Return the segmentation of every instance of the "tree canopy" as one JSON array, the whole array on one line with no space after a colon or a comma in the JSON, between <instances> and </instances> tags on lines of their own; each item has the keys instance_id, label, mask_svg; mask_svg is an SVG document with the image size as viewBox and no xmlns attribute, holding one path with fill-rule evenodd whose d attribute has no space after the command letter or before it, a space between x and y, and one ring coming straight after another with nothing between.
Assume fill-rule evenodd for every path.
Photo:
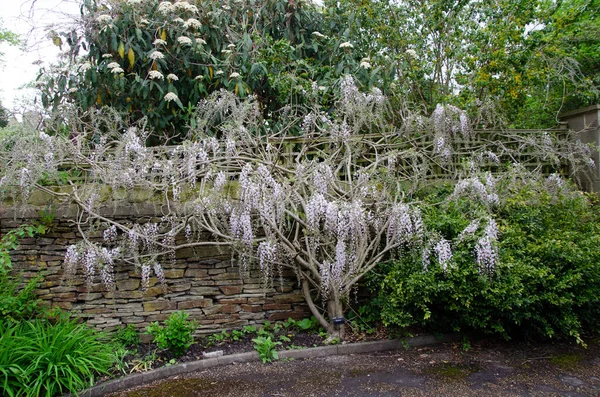
<instances>
[{"instance_id":1,"label":"tree canopy","mask_svg":"<svg viewBox=\"0 0 600 397\"><path fill-rule=\"evenodd\" d=\"M343 76L351 74L361 90L377 90L429 115L439 103L453 104L465 109L482 128L496 122L515 127L546 127L555 123L557 112L597 102L600 67L598 61L600 0L574 0L551 2L542 0L422 1L327 0L320 6L305 1L283 0L180 1L136 0L84 0L81 9L81 25L67 32L52 32L54 43L65 47L69 62L62 70L42 74L46 87L42 95L44 105L57 107L68 102L83 110L108 105L130 115L133 120L146 119L156 133L173 140L193 122L192 114L198 102L213 92L224 89L241 97L255 95L267 119L278 122L278 113L287 105L302 104L313 85L323 92L321 103L324 110L332 110Z\"/></svg>"}]
</instances>

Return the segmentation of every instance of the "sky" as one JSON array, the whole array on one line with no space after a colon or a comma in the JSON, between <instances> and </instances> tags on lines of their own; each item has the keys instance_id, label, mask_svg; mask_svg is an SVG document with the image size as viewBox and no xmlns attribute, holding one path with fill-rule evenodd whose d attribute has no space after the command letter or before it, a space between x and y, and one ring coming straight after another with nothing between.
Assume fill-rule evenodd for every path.
<instances>
[{"instance_id":1,"label":"sky","mask_svg":"<svg viewBox=\"0 0 600 397\"><path fill-rule=\"evenodd\" d=\"M0 66L0 100L3 106L9 109L19 106L23 98L33 98L33 90L24 90L20 88L36 79L40 66L57 60L59 50L46 36L48 27L55 25L67 24L78 16L79 10L78 0L1 0L0 13L3 27L20 35L22 39L26 41L26 46L24 50L4 44L0 45L0 51L4 53L3 62ZM36 64L39 60L42 64Z\"/></svg>"}]
</instances>

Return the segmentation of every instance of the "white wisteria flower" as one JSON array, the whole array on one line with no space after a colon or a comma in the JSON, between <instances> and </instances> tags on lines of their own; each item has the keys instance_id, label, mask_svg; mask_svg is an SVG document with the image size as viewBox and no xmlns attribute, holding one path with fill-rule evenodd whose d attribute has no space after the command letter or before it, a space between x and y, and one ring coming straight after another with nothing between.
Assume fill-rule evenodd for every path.
<instances>
[{"instance_id":1,"label":"white wisteria flower","mask_svg":"<svg viewBox=\"0 0 600 397\"><path fill-rule=\"evenodd\" d=\"M108 58L112 58L113 55L108 53L104 53L106 54L102 54L102 58L106 59Z\"/></svg>"},{"instance_id":2,"label":"white wisteria flower","mask_svg":"<svg viewBox=\"0 0 600 397\"><path fill-rule=\"evenodd\" d=\"M177 95L171 91L164 96L164 100L168 102L175 101L179 99Z\"/></svg>"},{"instance_id":3,"label":"white wisteria flower","mask_svg":"<svg viewBox=\"0 0 600 397\"><path fill-rule=\"evenodd\" d=\"M92 66L90 62L85 62L79 67L79 71L82 72L84 72L90 69Z\"/></svg>"},{"instance_id":4,"label":"white wisteria flower","mask_svg":"<svg viewBox=\"0 0 600 397\"><path fill-rule=\"evenodd\" d=\"M172 22L180 24L184 24L185 22L182 18L178 17L172 20L174 21Z\"/></svg>"},{"instance_id":5,"label":"white wisteria flower","mask_svg":"<svg viewBox=\"0 0 600 397\"><path fill-rule=\"evenodd\" d=\"M167 79L170 80L177 81L179 80L178 76L172 73L171 73L167 75Z\"/></svg>"},{"instance_id":6,"label":"white wisteria flower","mask_svg":"<svg viewBox=\"0 0 600 397\"><path fill-rule=\"evenodd\" d=\"M74 87L70 88L69 88L68 92L71 93L76 93L78 90L78 88Z\"/></svg>"},{"instance_id":7,"label":"white wisteria flower","mask_svg":"<svg viewBox=\"0 0 600 397\"><path fill-rule=\"evenodd\" d=\"M202 75L198 75L193 79L196 80L200 80L204 78L204 76Z\"/></svg>"},{"instance_id":8,"label":"white wisteria flower","mask_svg":"<svg viewBox=\"0 0 600 397\"><path fill-rule=\"evenodd\" d=\"M149 78L153 80L162 80L164 77L162 73L156 70L152 70L148 72L148 78Z\"/></svg>"},{"instance_id":9,"label":"white wisteria flower","mask_svg":"<svg viewBox=\"0 0 600 397\"><path fill-rule=\"evenodd\" d=\"M196 38L195 40L197 44L204 45L208 44L207 43L204 39L200 38Z\"/></svg>"},{"instance_id":10,"label":"white wisteria flower","mask_svg":"<svg viewBox=\"0 0 600 397\"><path fill-rule=\"evenodd\" d=\"M312 31L312 35L316 36L314 37L323 38L327 38L327 36L317 31L314 31L313 33Z\"/></svg>"},{"instance_id":11,"label":"white wisteria flower","mask_svg":"<svg viewBox=\"0 0 600 397\"><path fill-rule=\"evenodd\" d=\"M107 24L111 22L112 21L112 17L110 15L106 14L102 14L96 18L96 21L100 23Z\"/></svg>"},{"instance_id":12,"label":"white wisteria flower","mask_svg":"<svg viewBox=\"0 0 600 397\"><path fill-rule=\"evenodd\" d=\"M220 70L217 70L215 73L216 76L219 76L224 74L224 71Z\"/></svg>"},{"instance_id":13,"label":"white wisteria flower","mask_svg":"<svg viewBox=\"0 0 600 397\"><path fill-rule=\"evenodd\" d=\"M153 60L159 59L163 59L164 58L164 54L159 51L152 51L154 52L150 53L149 58Z\"/></svg>"},{"instance_id":14,"label":"white wisteria flower","mask_svg":"<svg viewBox=\"0 0 600 397\"><path fill-rule=\"evenodd\" d=\"M234 73L231 73L229 77L233 79L234 78L239 78L240 76L240 74L236 72L232 72Z\"/></svg>"},{"instance_id":15,"label":"white wisteria flower","mask_svg":"<svg viewBox=\"0 0 600 397\"><path fill-rule=\"evenodd\" d=\"M231 43L226 46L230 49L232 49L236 47L236 45L232 43Z\"/></svg>"},{"instance_id":16,"label":"white wisteria flower","mask_svg":"<svg viewBox=\"0 0 600 397\"><path fill-rule=\"evenodd\" d=\"M410 56L409 57L414 59L417 58L417 54L415 50L413 49L410 49L406 50L406 55Z\"/></svg>"},{"instance_id":17,"label":"white wisteria flower","mask_svg":"<svg viewBox=\"0 0 600 397\"><path fill-rule=\"evenodd\" d=\"M228 49L225 49L221 51L221 53L228 54L232 53L232 51Z\"/></svg>"},{"instance_id":18,"label":"white wisteria flower","mask_svg":"<svg viewBox=\"0 0 600 397\"><path fill-rule=\"evenodd\" d=\"M190 18L185 21L184 26L185 28L189 28L198 29L202 26L201 22L194 18Z\"/></svg>"},{"instance_id":19,"label":"white wisteria flower","mask_svg":"<svg viewBox=\"0 0 600 397\"><path fill-rule=\"evenodd\" d=\"M120 67L116 67L111 69L111 73L115 74L119 74L124 73L124 70Z\"/></svg>"},{"instance_id":20,"label":"white wisteria flower","mask_svg":"<svg viewBox=\"0 0 600 397\"><path fill-rule=\"evenodd\" d=\"M342 48L354 48L354 46L349 42L344 42L342 43L341 43L339 47Z\"/></svg>"},{"instance_id":21,"label":"white wisteria flower","mask_svg":"<svg viewBox=\"0 0 600 397\"><path fill-rule=\"evenodd\" d=\"M141 0L128 0L128 2L127 0L128 4L133 5L141 4Z\"/></svg>"},{"instance_id":22,"label":"white wisteria flower","mask_svg":"<svg viewBox=\"0 0 600 397\"><path fill-rule=\"evenodd\" d=\"M148 19L144 18L142 18L139 23L143 26L146 26L150 24L150 21Z\"/></svg>"},{"instance_id":23,"label":"white wisteria flower","mask_svg":"<svg viewBox=\"0 0 600 397\"><path fill-rule=\"evenodd\" d=\"M108 64L107 67L109 69L119 68L120 66L120 64L116 62L112 62Z\"/></svg>"},{"instance_id":24,"label":"white wisteria flower","mask_svg":"<svg viewBox=\"0 0 600 397\"><path fill-rule=\"evenodd\" d=\"M154 40L152 44L156 46L161 45L166 45L167 43L166 41L158 38Z\"/></svg>"},{"instance_id":25,"label":"white wisteria flower","mask_svg":"<svg viewBox=\"0 0 600 397\"><path fill-rule=\"evenodd\" d=\"M188 45L192 43L192 41L189 37L183 36L181 36L177 38L177 40L180 44L184 45Z\"/></svg>"}]
</instances>

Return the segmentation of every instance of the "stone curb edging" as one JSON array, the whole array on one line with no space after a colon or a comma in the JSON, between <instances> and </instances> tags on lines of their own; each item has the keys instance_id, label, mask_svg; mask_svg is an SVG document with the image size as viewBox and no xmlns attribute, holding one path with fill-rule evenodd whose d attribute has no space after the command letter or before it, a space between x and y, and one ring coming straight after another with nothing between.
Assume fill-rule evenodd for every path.
<instances>
[{"instance_id":1,"label":"stone curb edging","mask_svg":"<svg viewBox=\"0 0 600 397\"><path fill-rule=\"evenodd\" d=\"M245 353L216 357L164 367L158 369L113 380L94 386L78 395L82 397L99 397L124 390L130 388L147 384L173 376L210 368L221 365L236 363L244 363L260 361L258 353L254 351ZM460 334L446 334L439 337L429 335L400 339L355 343L316 347L298 350L278 351L279 359L302 359L337 355L354 354L400 349L407 346L414 347L432 345L450 342L456 342L460 340Z\"/></svg>"}]
</instances>

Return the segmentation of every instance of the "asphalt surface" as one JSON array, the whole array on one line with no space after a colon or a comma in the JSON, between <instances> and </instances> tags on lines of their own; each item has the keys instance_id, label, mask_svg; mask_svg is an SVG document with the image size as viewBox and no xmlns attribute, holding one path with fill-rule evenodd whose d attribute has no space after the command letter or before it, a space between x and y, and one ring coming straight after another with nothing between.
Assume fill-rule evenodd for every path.
<instances>
[{"instance_id":1,"label":"asphalt surface","mask_svg":"<svg viewBox=\"0 0 600 397\"><path fill-rule=\"evenodd\" d=\"M460 343L375 353L322 357L300 360L280 361L265 365L258 363L233 364L177 376L145 386L112 395L123 397L267 396L453 396L600 396L600 341L591 341L586 348L572 344L492 344L484 342L474 345L465 351Z\"/></svg>"}]
</instances>

